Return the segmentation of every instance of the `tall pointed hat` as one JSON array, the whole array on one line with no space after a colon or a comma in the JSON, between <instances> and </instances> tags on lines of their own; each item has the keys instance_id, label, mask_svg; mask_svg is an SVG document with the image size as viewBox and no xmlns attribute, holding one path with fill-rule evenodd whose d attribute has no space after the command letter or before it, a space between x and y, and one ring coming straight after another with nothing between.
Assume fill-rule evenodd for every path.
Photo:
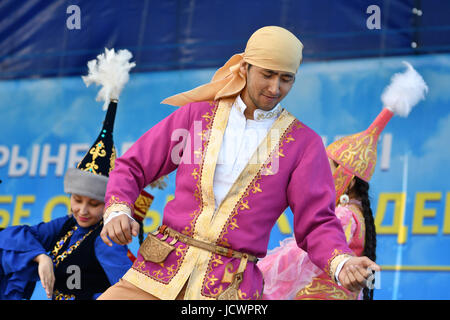
<instances>
[{"instance_id":1,"label":"tall pointed hat","mask_svg":"<svg viewBox=\"0 0 450 320\"><path fill-rule=\"evenodd\" d=\"M390 85L386 87L381 97L383 104L383 109L373 122L366 130L340 139L330 144L327 148L327 155L339 165L333 175L336 191L336 203L338 203L341 195L345 192L354 176L356 176L364 181L369 182L373 174L377 160L377 143L381 133L394 114L404 117L408 116L411 110L420 100L424 99L428 88L423 79L409 63L403 62L407 68L406 72L396 74L392 77Z\"/></svg>"},{"instance_id":2,"label":"tall pointed hat","mask_svg":"<svg viewBox=\"0 0 450 320\"><path fill-rule=\"evenodd\" d=\"M112 50L105 49L105 53L98 55L96 60L88 61L89 75L81 77L88 87L92 82L102 86L97 96L97 101L104 101L103 110L107 111L101 130L97 138L83 158L75 168L69 168L66 172L64 179L64 191L90 197L100 201L104 200L109 173L114 169L115 160L117 155L113 139L113 132L118 100L120 94L124 86L129 79L129 70L136 65L128 62L132 56L130 52L126 50L121 50L116 53Z\"/></svg>"}]
</instances>

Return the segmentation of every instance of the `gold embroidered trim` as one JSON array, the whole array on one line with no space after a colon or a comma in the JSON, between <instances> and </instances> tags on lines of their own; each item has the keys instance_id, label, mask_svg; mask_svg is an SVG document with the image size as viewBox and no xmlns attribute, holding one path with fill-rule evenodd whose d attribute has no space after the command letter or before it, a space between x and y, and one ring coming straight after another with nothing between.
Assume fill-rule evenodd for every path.
<instances>
[{"instance_id":1,"label":"gold embroidered trim","mask_svg":"<svg viewBox=\"0 0 450 320\"><path fill-rule=\"evenodd\" d=\"M71 294L64 294L55 289L53 293L54 297L52 298L55 300L74 300L76 299L75 295Z\"/></svg>"},{"instance_id":2,"label":"gold embroidered trim","mask_svg":"<svg viewBox=\"0 0 450 320\"><path fill-rule=\"evenodd\" d=\"M347 293L346 291L335 284L332 280L317 278L313 278L311 282L299 291L296 295L295 299L300 300L357 300L358 294Z\"/></svg>"},{"instance_id":3,"label":"gold embroidered trim","mask_svg":"<svg viewBox=\"0 0 450 320\"><path fill-rule=\"evenodd\" d=\"M336 252L342 252L342 251L335 249L334 254L333 252L334 257L329 264L329 271L328 273L333 282L337 283L337 279L335 279L335 273L338 266L344 259L353 257L352 255L344 253L342 253L335 255Z\"/></svg>"},{"instance_id":4,"label":"gold embroidered trim","mask_svg":"<svg viewBox=\"0 0 450 320\"><path fill-rule=\"evenodd\" d=\"M82 239L79 240L65 251L59 255L58 254L64 244L70 239L74 232L74 231L78 229L78 226L74 226L66 235L57 242L53 250L52 249L53 262L55 263L55 267L58 267L59 263L66 259L69 255L75 251L82 242L94 231L101 225L104 223L100 222L96 227L92 229L84 235Z\"/></svg>"},{"instance_id":5,"label":"gold embroidered trim","mask_svg":"<svg viewBox=\"0 0 450 320\"><path fill-rule=\"evenodd\" d=\"M194 180L196 180L194 194L195 200L199 203L199 207L195 211L190 214L191 221L189 227L185 227L182 233L188 236L193 237L196 223L199 216L203 211L204 205L203 201L202 182L202 178L205 156L208 145L210 139L211 131L218 107L218 103L210 102L210 106L214 108L210 111L206 112L202 117L206 123L206 128L202 131L200 135L202 143L200 147L196 150L194 150L194 157L200 158L199 164L200 162L199 168L195 168L191 174Z\"/></svg>"},{"instance_id":6,"label":"gold embroidered trim","mask_svg":"<svg viewBox=\"0 0 450 320\"><path fill-rule=\"evenodd\" d=\"M112 153L110 157L110 166L108 174L115 168L115 161L117 157L117 155L115 147L113 145L112 149Z\"/></svg>"},{"instance_id":7,"label":"gold embroidered trim","mask_svg":"<svg viewBox=\"0 0 450 320\"><path fill-rule=\"evenodd\" d=\"M255 110L254 115L256 115L255 121L256 120L258 120L269 119L277 117L281 112L280 107L276 107L274 111L259 112L257 111L262 111L259 109Z\"/></svg>"},{"instance_id":8,"label":"gold embroidered trim","mask_svg":"<svg viewBox=\"0 0 450 320\"><path fill-rule=\"evenodd\" d=\"M375 140L379 134L377 125L367 132L365 131L341 139L331 144L327 149L331 154L333 159L352 173L367 181L372 175L374 171L377 158L376 147L377 145Z\"/></svg>"},{"instance_id":9,"label":"gold embroidered trim","mask_svg":"<svg viewBox=\"0 0 450 320\"><path fill-rule=\"evenodd\" d=\"M103 141L99 141L95 146L91 148L89 152L92 156L92 161L86 164L85 168L80 170L82 170L94 173L94 174L98 174L96 170L98 170L98 166L96 162L97 157L105 157L106 155L105 145Z\"/></svg>"},{"instance_id":10,"label":"gold embroidered trim","mask_svg":"<svg viewBox=\"0 0 450 320\"><path fill-rule=\"evenodd\" d=\"M120 201L118 197L112 196L110 200L109 201L107 206L105 206L105 211L103 215L103 220L106 220L111 213L115 211L121 211L126 213L131 216L134 209L133 205L130 206L127 202L123 201Z\"/></svg>"},{"instance_id":11,"label":"gold embroidered trim","mask_svg":"<svg viewBox=\"0 0 450 320\"><path fill-rule=\"evenodd\" d=\"M159 264L161 268L154 271L150 273L149 271L145 269L145 261L140 261L136 260L133 265L132 269L137 271L142 274L158 282L166 285L173 280L173 279L177 274L184 260L184 257L189 247L183 244L182 244L175 248L175 253L178 258L174 263L170 265L165 265L164 261ZM166 275L163 271L167 271ZM151 235L146 236L151 238Z\"/></svg>"},{"instance_id":12,"label":"gold embroidered trim","mask_svg":"<svg viewBox=\"0 0 450 320\"><path fill-rule=\"evenodd\" d=\"M356 217L357 220L360 227L359 233L360 234L356 235L359 239L363 241L363 248L365 244L365 229L364 216L359 205L352 203L351 202L348 206L348 209L352 211Z\"/></svg>"}]
</instances>

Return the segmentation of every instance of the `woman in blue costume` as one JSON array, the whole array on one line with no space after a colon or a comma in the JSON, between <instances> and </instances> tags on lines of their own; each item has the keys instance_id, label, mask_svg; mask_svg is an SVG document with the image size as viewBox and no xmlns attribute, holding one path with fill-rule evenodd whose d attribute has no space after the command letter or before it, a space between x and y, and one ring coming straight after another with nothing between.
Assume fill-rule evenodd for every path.
<instances>
[{"instance_id":1,"label":"woman in blue costume","mask_svg":"<svg viewBox=\"0 0 450 320\"><path fill-rule=\"evenodd\" d=\"M40 280L49 299L95 299L106 289L118 281L131 266L127 247L114 244L110 247L103 242L99 236L103 222L104 198L109 172L113 169L116 153L112 139L112 132L117 105L116 101L110 103L108 109L101 133L81 162L74 168L68 168L64 178L64 191L70 194L71 214L51 221L33 226L22 225L9 227L0 232L0 299L29 299L33 292L36 281Z\"/></svg>"}]
</instances>

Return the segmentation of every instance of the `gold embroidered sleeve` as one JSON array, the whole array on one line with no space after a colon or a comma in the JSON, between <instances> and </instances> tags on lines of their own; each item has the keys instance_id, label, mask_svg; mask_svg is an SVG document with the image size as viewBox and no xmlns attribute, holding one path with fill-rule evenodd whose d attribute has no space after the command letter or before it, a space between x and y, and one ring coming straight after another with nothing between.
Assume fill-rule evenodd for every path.
<instances>
[{"instance_id":1,"label":"gold embroidered sleeve","mask_svg":"<svg viewBox=\"0 0 450 320\"><path fill-rule=\"evenodd\" d=\"M335 275L338 265L345 259L353 257L352 255L348 254L338 254L340 255L336 255L331 261L329 267L329 275L333 282L337 283L335 277Z\"/></svg>"},{"instance_id":2,"label":"gold embroidered sleeve","mask_svg":"<svg viewBox=\"0 0 450 320\"><path fill-rule=\"evenodd\" d=\"M133 210L133 206L130 206L128 203L120 201L115 197L112 197L109 202L107 206L105 207L105 211L103 215L103 220L106 220L111 213L117 211L121 211L129 215L130 216L132 216Z\"/></svg>"}]
</instances>

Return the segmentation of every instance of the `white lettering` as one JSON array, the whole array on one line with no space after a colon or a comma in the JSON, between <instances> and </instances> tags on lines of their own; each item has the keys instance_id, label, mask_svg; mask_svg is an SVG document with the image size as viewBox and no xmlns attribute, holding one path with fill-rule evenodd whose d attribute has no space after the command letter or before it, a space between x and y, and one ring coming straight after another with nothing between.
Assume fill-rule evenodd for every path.
<instances>
[{"instance_id":1,"label":"white lettering","mask_svg":"<svg viewBox=\"0 0 450 320\"><path fill-rule=\"evenodd\" d=\"M0 167L5 165L8 162L10 153L9 150L10 149L6 146L0 145L0 152L1 156L0 161Z\"/></svg>"},{"instance_id":2,"label":"white lettering","mask_svg":"<svg viewBox=\"0 0 450 320\"><path fill-rule=\"evenodd\" d=\"M39 172L40 176L46 176L48 169L48 165L52 163L56 164L56 168L55 173L56 176L62 176L64 169L64 163L67 146L66 144L61 144L59 147L58 154L55 156L50 156L50 148L51 148L49 144L45 144L43 147L41 162L40 170Z\"/></svg>"},{"instance_id":3,"label":"white lettering","mask_svg":"<svg viewBox=\"0 0 450 320\"><path fill-rule=\"evenodd\" d=\"M49 165L55 165L55 170L54 174L57 176L62 176L66 168L65 165L67 164L67 168L74 168L83 158L88 151L90 145L86 143L75 143L70 145L62 144L55 146L48 144L34 144L30 146L12 145L11 147L4 145L0 145L0 167L4 166L8 167L8 177L20 177L28 174L32 177L38 176L47 176L49 173ZM122 144L122 150L126 151L133 143L127 142ZM58 148L56 155L55 148ZM67 154L67 163L65 162ZM20 152L24 153L23 157Z\"/></svg>"},{"instance_id":4,"label":"white lettering","mask_svg":"<svg viewBox=\"0 0 450 320\"><path fill-rule=\"evenodd\" d=\"M69 154L69 158L67 164L67 168L74 168L83 158L86 153L89 149L89 145L87 144L72 144L70 145ZM82 152L82 154L81 155L78 153Z\"/></svg>"},{"instance_id":5,"label":"white lettering","mask_svg":"<svg viewBox=\"0 0 450 320\"><path fill-rule=\"evenodd\" d=\"M172 148L171 155L171 159L174 164L179 165L183 160L183 163L189 164L191 163L190 154L190 138L189 131L186 129L180 128L173 131L171 137L171 141L180 141ZM188 146L187 150L185 150L185 146ZM181 137L181 142L180 140Z\"/></svg>"},{"instance_id":6,"label":"white lettering","mask_svg":"<svg viewBox=\"0 0 450 320\"><path fill-rule=\"evenodd\" d=\"M19 148L21 148L17 145L12 146L12 152L9 166L9 170L8 173L10 177L18 177L24 175L28 169L28 161L27 159L23 157L19 157Z\"/></svg>"},{"instance_id":7,"label":"white lettering","mask_svg":"<svg viewBox=\"0 0 450 320\"><path fill-rule=\"evenodd\" d=\"M379 6L375 5L369 5L371 6L367 7L366 13L371 15L367 18L366 23L367 28L371 30L376 29L381 29L381 11Z\"/></svg>"},{"instance_id":8,"label":"white lettering","mask_svg":"<svg viewBox=\"0 0 450 320\"><path fill-rule=\"evenodd\" d=\"M380 165L380 169L384 171L389 169L390 167L390 161L392 142L392 134L388 133L387 133L383 135L382 142L381 158Z\"/></svg>"},{"instance_id":9,"label":"white lettering","mask_svg":"<svg viewBox=\"0 0 450 320\"><path fill-rule=\"evenodd\" d=\"M225 316L239 314L239 315L256 314L266 314L266 310L268 306L269 305L250 305L252 304L246 305L237 305L231 304L233 305L227 305L225 309ZM218 311L221 312L220 308Z\"/></svg>"},{"instance_id":10,"label":"white lettering","mask_svg":"<svg viewBox=\"0 0 450 320\"><path fill-rule=\"evenodd\" d=\"M209 315L209 317L212 317L213 316L215 311L215 307L201 307L193 306L190 304L189 303L187 307L182 307L182 309L181 314L186 315Z\"/></svg>"},{"instance_id":11,"label":"white lettering","mask_svg":"<svg viewBox=\"0 0 450 320\"><path fill-rule=\"evenodd\" d=\"M32 155L31 160L30 171L29 172L30 176L35 176L37 171L39 157L40 147L39 145L33 145L32 148Z\"/></svg>"},{"instance_id":12,"label":"white lettering","mask_svg":"<svg viewBox=\"0 0 450 320\"><path fill-rule=\"evenodd\" d=\"M71 5L67 7L66 12L68 14L73 14L66 19L66 25L69 30L77 29L81 29L81 11L79 6L75 5Z\"/></svg>"},{"instance_id":13,"label":"white lettering","mask_svg":"<svg viewBox=\"0 0 450 320\"><path fill-rule=\"evenodd\" d=\"M81 270L79 266L75 265L71 265L67 267L66 272L67 274L71 274L67 279L66 284L68 289L72 290L73 289L81 289Z\"/></svg>"}]
</instances>

